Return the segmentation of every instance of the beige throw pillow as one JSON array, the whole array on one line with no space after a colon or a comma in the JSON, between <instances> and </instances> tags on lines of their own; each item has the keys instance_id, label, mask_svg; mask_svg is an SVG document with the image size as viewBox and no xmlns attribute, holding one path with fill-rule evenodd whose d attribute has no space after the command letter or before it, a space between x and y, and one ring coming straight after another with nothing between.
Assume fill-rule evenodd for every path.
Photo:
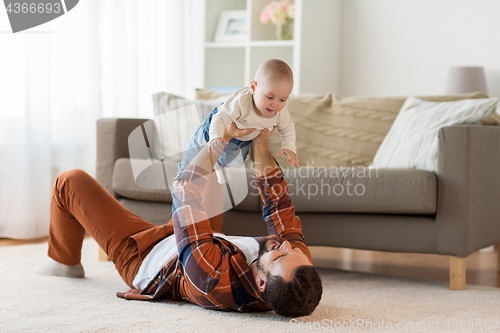
<instances>
[{"instance_id":1,"label":"beige throw pillow","mask_svg":"<svg viewBox=\"0 0 500 333\"><path fill-rule=\"evenodd\" d=\"M213 109L225 101L226 97L203 100L191 100L175 95L164 92L153 94L154 113L155 117L154 122L154 139L152 143L153 153L156 159L168 159L174 161L179 161L183 155L178 153L185 151L189 139L194 133L198 127Z\"/></svg>"},{"instance_id":2,"label":"beige throw pillow","mask_svg":"<svg viewBox=\"0 0 500 333\"><path fill-rule=\"evenodd\" d=\"M411 168L427 170L436 172L438 167L438 132L442 127L460 124L476 124L493 112L499 98L469 99L456 101L438 102L425 101L415 97L408 97L391 128L374 157L373 166L385 168Z\"/></svg>"}]
</instances>

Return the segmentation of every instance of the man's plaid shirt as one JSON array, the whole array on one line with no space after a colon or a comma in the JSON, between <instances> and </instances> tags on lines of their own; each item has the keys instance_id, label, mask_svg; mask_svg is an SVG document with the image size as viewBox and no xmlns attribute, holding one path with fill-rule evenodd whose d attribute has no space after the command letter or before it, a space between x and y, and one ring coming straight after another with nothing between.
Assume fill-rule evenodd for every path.
<instances>
[{"instance_id":1,"label":"man's plaid shirt","mask_svg":"<svg viewBox=\"0 0 500 333\"><path fill-rule=\"evenodd\" d=\"M151 282L145 290L133 289L125 293L118 293L119 297L131 299L153 299L165 296L175 300L184 300L211 309L247 312L272 310L261 298L251 271L242 252L230 242L214 236L209 221L201 203L201 194L210 174L202 168L190 165L178 178L179 182L173 192L173 220L178 250L178 254L168 262ZM307 255L312 262L311 255L304 241L300 220L295 214L295 209L289 197L287 184L282 174L282 170L278 167L268 175L255 178L262 199L264 203L263 216L268 228L269 234L268 238L280 237L289 241L293 248L298 247Z\"/></svg>"}]
</instances>

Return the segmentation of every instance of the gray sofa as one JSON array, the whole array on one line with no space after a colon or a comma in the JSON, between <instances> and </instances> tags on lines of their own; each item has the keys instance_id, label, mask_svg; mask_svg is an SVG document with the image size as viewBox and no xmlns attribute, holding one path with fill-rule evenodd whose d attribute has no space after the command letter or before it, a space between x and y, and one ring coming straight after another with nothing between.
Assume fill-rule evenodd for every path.
<instances>
[{"instance_id":1,"label":"gray sofa","mask_svg":"<svg viewBox=\"0 0 500 333\"><path fill-rule=\"evenodd\" d=\"M500 242L500 126L468 125L457 125L442 128L439 132L439 168L437 172L412 169L368 169L364 167L328 168L317 166L300 169L283 167L297 215L301 218L305 238L308 245L341 247L382 251L440 254L450 256L450 288L454 290L465 290L465 258L474 251ZM107 118L97 121L97 180L123 205L138 215L155 224L165 224L171 216L171 197L167 190L141 188L136 183L132 170L128 146L128 135L148 119ZM247 169L249 195L236 207L224 213L224 223L222 231L227 234L255 236L266 234L267 230L261 216L262 203L252 182L253 176L251 170Z\"/></svg>"}]
</instances>

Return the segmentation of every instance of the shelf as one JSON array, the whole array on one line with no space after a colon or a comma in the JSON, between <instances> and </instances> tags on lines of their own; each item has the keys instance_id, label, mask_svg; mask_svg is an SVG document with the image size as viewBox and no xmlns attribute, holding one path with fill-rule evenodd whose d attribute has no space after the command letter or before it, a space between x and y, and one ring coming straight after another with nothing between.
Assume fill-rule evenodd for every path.
<instances>
[{"instance_id":1,"label":"shelf","mask_svg":"<svg viewBox=\"0 0 500 333\"><path fill-rule=\"evenodd\" d=\"M340 69L340 45L342 14L342 0L295 0L294 40L276 40L276 26L272 24L261 24L260 19L260 12L269 4L270 0L204 0L205 20L203 25L205 30L205 38L202 46L203 52L200 75L200 81L204 87L221 86L246 86L254 76L257 69L264 61L274 58L283 60L292 68L294 75L294 93L318 93L334 91L338 91L338 85ZM225 10L246 10L248 23L247 30L248 34L243 40L213 42L220 15Z\"/></svg>"},{"instance_id":2,"label":"shelf","mask_svg":"<svg viewBox=\"0 0 500 333\"><path fill-rule=\"evenodd\" d=\"M264 40L262 41L253 41L249 42L250 47L251 46L258 47L281 47L279 46L287 47L294 46L296 41L292 40Z\"/></svg>"},{"instance_id":3,"label":"shelf","mask_svg":"<svg viewBox=\"0 0 500 333\"><path fill-rule=\"evenodd\" d=\"M240 41L236 42L207 42L205 43L205 47L210 48L238 48L245 47L247 43L248 42L243 41L239 42Z\"/></svg>"},{"instance_id":4,"label":"shelf","mask_svg":"<svg viewBox=\"0 0 500 333\"><path fill-rule=\"evenodd\" d=\"M243 41L239 42L206 42L204 47L211 48L235 48L246 47L247 45L251 47L293 47L296 41L292 40L264 40L262 41L253 41L247 42Z\"/></svg>"}]
</instances>

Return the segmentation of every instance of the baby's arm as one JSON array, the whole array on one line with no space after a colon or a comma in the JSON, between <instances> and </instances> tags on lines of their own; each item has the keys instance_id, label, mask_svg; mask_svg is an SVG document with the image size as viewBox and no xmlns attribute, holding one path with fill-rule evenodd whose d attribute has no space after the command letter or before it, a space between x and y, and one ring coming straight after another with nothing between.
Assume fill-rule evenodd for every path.
<instances>
[{"instance_id":1,"label":"baby's arm","mask_svg":"<svg viewBox=\"0 0 500 333\"><path fill-rule=\"evenodd\" d=\"M227 112L221 108L213 117L210 124L209 133L209 142L208 151L211 153L216 153L217 155L221 155L227 143L224 139L224 130L227 126L233 122Z\"/></svg>"},{"instance_id":2,"label":"baby's arm","mask_svg":"<svg viewBox=\"0 0 500 333\"><path fill-rule=\"evenodd\" d=\"M216 153L221 154L228 142L224 138L224 130L231 124L238 120L241 115L239 108L234 107L231 111L227 111L224 106L220 106L218 111L213 117L210 124L209 135L209 144L208 151ZM252 132L255 129L245 129L247 130L237 132L242 136L246 135ZM235 124L234 127L237 128Z\"/></svg>"},{"instance_id":3,"label":"baby's arm","mask_svg":"<svg viewBox=\"0 0 500 333\"><path fill-rule=\"evenodd\" d=\"M209 135L209 141L211 141L217 138L223 138L224 133L224 129L231 123L233 122L233 121L227 112L222 108L213 116L213 117L210 124Z\"/></svg>"},{"instance_id":4,"label":"baby's arm","mask_svg":"<svg viewBox=\"0 0 500 333\"><path fill-rule=\"evenodd\" d=\"M284 154L288 157L287 161L291 162L291 166L299 166L299 161L296 154L296 148L295 144L296 140L296 136L294 124L290 115L289 111L285 108L280 112L280 116L278 119L277 128L280 134L282 142L282 149L278 152L278 156Z\"/></svg>"}]
</instances>

